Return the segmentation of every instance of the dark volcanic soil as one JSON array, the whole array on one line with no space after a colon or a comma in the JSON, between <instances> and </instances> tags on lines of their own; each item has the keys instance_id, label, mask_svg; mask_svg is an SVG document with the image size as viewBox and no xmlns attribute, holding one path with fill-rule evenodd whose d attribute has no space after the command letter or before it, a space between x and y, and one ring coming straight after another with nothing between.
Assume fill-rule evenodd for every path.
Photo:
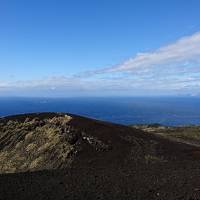
<instances>
[{"instance_id":1,"label":"dark volcanic soil","mask_svg":"<svg viewBox=\"0 0 200 200\"><path fill-rule=\"evenodd\" d=\"M38 200L43 199L61 200L62 199L100 199L128 199L149 200L153 199L166 200L184 199L191 200L200 200L200 148L196 146L186 144L171 140L161 135L151 134L138 129L99 121L69 114L55 113L39 113L7 117L0 119L0 200L34 199Z\"/></svg>"}]
</instances>

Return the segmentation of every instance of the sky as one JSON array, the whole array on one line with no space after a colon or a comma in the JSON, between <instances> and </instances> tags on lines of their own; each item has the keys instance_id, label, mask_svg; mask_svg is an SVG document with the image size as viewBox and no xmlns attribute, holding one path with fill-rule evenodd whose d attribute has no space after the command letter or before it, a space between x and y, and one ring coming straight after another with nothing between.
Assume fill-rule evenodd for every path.
<instances>
[{"instance_id":1,"label":"sky","mask_svg":"<svg viewBox=\"0 0 200 200\"><path fill-rule=\"evenodd\" d=\"M184 95L195 96L200 95L200 0L194 0L118 0L13 0L0 0L0 96L44 96L59 97L82 96L125 96Z\"/></svg>"}]
</instances>

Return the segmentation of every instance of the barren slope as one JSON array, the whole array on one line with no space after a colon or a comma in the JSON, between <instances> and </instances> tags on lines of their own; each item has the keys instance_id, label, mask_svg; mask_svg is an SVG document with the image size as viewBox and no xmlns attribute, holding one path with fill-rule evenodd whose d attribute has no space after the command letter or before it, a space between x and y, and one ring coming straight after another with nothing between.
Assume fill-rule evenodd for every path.
<instances>
[{"instance_id":1,"label":"barren slope","mask_svg":"<svg viewBox=\"0 0 200 200\"><path fill-rule=\"evenodd\" d=\"M199 167L200 155L200 148L193 146L166 139L159 135L147 133L137 129L120 125L103 122L69 114L57 113L41 113L37 114L30 114L7 117L0 120L0 173L0 199L4 200L9 199L121 199L191 199L200 199L200 171Z\"/></svg>"}]
</instances>

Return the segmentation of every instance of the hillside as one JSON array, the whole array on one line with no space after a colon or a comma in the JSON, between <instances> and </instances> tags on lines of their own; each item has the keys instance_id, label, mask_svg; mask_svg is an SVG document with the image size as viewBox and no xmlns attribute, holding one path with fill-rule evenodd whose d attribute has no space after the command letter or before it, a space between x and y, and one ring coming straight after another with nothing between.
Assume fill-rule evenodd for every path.
<instances>
[{"instance_id":1,"label":"hillside","mask_svg":"<svg viewBox=\"0 0 200 200\"><path fill-rule=\"evenodd\" d=\"M4 200L11 199L82 199L149 199L164 199L168 200L173 199L200 199L200 170L199 166L200 156L200 147L170 139L159 134L152 133L148 131L130 127L94 120L70 114L60 113L36 113L13 116L0 119L0 199Z\"/></svg>"},{"instance_id":2,"label":"hillside","mask_svg":"<svg viewBox=\"0 0 200 200\"><path fill-rule=\"evenodd\" d=\"M132 125L131 127L144 131L151 134L158 135L159 137L159 135L169 140L170 140L187 144L194 146L200 147L200 126L196 125L180 126L176 127L170 126L165 126L158 124L152 124L148 125Z\"/></svg>"}]
</instances>

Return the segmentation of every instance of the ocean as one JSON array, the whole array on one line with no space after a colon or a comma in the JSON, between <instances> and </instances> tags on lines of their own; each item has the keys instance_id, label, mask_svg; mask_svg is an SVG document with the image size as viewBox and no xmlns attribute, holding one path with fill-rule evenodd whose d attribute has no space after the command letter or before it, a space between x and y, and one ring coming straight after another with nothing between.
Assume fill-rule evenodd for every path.
<instances>
[{"instance_id":1,"label":"ocean","mask_svg":"<svg viewBox=\"0 0 200 200\"><path fill-rule=\"evenodd\" d=\"M178 125L195 125L200 124L200 97L111 97L104 97L71 98L10 98L0 97L0 116L5 116L24 113L41 112L64 112L76 114L93 118L106 121L128 125L133 124L146 124L159 123L165 125L177 126Z\"/></svg>"}]
</instances>

